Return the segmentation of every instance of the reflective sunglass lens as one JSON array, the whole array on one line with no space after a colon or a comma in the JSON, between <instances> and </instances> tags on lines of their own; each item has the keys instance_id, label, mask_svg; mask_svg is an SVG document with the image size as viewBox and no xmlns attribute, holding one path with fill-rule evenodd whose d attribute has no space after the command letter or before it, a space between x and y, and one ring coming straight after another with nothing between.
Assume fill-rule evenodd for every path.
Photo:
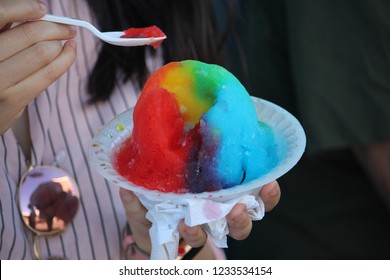
<instances>
[{"instance_id":1,"label":"reflective sunglass lens","mask_svg":"<svg viewBox=\"0 0 390 280\"><path fill-rule=\"evenodd\" d=\"M66 225L72 221L79 207L79 192L76 182L63 170L49 166L39 166L26 173L23 177L19 187L19 202L21 214L25 224L38 235L53 235L63 231Z\"/></svg>"}]
</instances>

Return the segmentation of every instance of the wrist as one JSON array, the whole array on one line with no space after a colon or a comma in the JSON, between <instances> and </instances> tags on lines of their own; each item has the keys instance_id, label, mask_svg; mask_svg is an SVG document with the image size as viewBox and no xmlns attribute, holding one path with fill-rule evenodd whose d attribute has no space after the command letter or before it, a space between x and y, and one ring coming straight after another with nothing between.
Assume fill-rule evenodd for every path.
<instances>
[{"instance_id":1,"label":"wrist","mask_svg":"<svg viewBox=\"0 0 390 280\"><path fill-rule=\"evenodd\" d=\"M123 231L123 237L122 244L124 251L124 258L130 260L148 260L150 259L150 255L145 251L140 248L136 243L134 239L129 225L126 222L126 225Z\"/></svg>"},{"instance_id":2,"label":"wrist","mask_svg":"<svg viewBox=\"0 0 390 280\"><path fill-rule=\"evenodd\" d=\"M136 243L134 239L129 225L127 223L123 231L123 238L122 243L124 251L124 258L128 260L150 260L150 254L140 248ZM203 247L197 248L193 248L186 243L183 239L180 239L178 246L177 260L186 259L192 259Z\"/></svg>"}]
</instances>

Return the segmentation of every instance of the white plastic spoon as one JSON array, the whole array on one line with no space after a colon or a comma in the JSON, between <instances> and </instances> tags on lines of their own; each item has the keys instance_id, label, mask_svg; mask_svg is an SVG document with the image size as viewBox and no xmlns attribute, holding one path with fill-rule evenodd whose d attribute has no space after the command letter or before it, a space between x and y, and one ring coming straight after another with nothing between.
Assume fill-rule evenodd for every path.
<instances>
[{"instance_id":1,"label":"white plastic spoon","mask_svg":"<svg viewBox=\"0 0 390 280\"><path fill-rule=\"evenodd\" d=\"M120 36L124 35L124 31L101 32L94 26L90 23L79 19L77 19L49 14L47 14L43 17L40 20L53 22L70 25L80 26L86 28L92 32L96 36L102 40L108 43L119 46L136 46L149 45L157 42L166 39L166 36L162 37L138 38L120 38Z\"/></svg>"}]
</instances>

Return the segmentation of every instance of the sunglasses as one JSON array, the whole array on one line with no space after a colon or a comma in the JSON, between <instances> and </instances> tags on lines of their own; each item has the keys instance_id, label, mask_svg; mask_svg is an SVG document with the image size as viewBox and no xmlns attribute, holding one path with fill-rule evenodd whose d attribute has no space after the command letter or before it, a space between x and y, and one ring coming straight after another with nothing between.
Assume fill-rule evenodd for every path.
<instances>
[{"instance_id":1,"label":"sunglasses","mask_svg":"<svg viewBox=\"0 0 390 280\"><path fill-rule=\"evenodd\" d=\"M68 224L74 219L80 204L80 194L78 186L73 178L65 170L52 166L41 165L31 168L24 173L19 184L17 195L20 213L25 226L34 233L33 250L35 259L41 259L39 244L39 237L44 236L46 237L55 236L63 232ZM48 259L66 259L66 256L49 256Z\"/></svg>"}]
</instances>

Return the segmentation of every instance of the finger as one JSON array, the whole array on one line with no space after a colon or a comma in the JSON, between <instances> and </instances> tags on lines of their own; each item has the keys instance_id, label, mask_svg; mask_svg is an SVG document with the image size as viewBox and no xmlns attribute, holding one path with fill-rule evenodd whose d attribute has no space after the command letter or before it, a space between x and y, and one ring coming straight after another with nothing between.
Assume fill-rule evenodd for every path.
<instances>
[{"instance_id":1,"label":"finger","mask_svg":"<svg viewBox=\"0 0 390 280\"><path fill-rule=\"evenodd\" d=\"M7 91L8 96L21 104L26 104L36 97L40 93L42 92L68 70L73 63L75 59L76 55L76 43L71 40L64 44L61 54L47 65L43 67L22 81L9 88Z\"/></svg>"},{"instance_id":2,"label":"finger","mask_svg":"<svg viewBox=\"0 0 390 280\"><path fill-rule=\"evenodd\" d=\"M252 221L250 217L249 216L247 209L245 205L240 203L236 205L235 205L228 215L227 218L228 225L229 231L229 235L233 238L237 240L242 240L246 238L247 238L251 231L252 227Z\"/></svg>"},{"instance_id":3,"label":"finger","mask_svg":"<svg viewBox=\"0 0 390 280\"><path fill-rule=\"evenodd\" d=\"M35 0L2 0L0 3L0 29L3 29L6 25L10 23L33 19L37 19L45 15L47 8L43 1Z\"/></svg>"},{"instance_id":4,"label":"finger","mask_svg":"<svg viewBox=\"0 0 390 280\"><path fill-rule=\"evenodd\" d=\"M181 220L178 228L181 236L186 242L186 243L192 247L196 247L195 248L203 246L206 243L207 239L207 235L204 231L200 226L196 226L192 227L186 225L183 220Z\"/></svg>"},{"instance_id":5,"label":"finger","mask_svg":"<svg viewBox=\"0 0 390 280\"><path fill-rule=\"evenodd\" d=\"M57 57L59 56L62 51L62 45L60 41L50 41L46 42L40 42L29 48L19 53L4 61L0 65L0 84L2 89L6 89L25 79L26 78L43 67L47 65Z\"/></svg>"},{"instance_id":6,"label":"finger","mask_svg":"<svg viewBox=\"0 0 390 280\"><path fill-rule=\"evenodd\" d=\"M0 33L4 31L9 29L12 25L12 23L9 23L0 28Z\"/></svg>"},{"instance_id":7,"label":"finger","mask_svg":"<svg viewBox=\"0 0 390 280\"><path fill-rule=\"evenodd\" d=\"M270 211L279 203L281 195L281 192L280 187L277 181L272 181L271 183L264 185L260 192L260 196L264 203L266 212Z\"/></svg>"},{"instance_id":8,"label":"finger","mask_svg":"<svg viewBox=\"0 0 390 280\"><path fill-rule=\"evenodd\" d=\"M4 61L4 60L33 45L38 42L43 41L64 40L68 40L74 38L76 34L76 28L73 26L58 24L40 21L35 21L22 24L7 31L0 34L0 61Z\"/></svg>"},{"instance_id":9,"label":"finger","mask_svg":"<svg viewBox=\"0 0 390 280\"><path fill-rule=\"evenodd\" d=\"M120 195L126 214L127 215L129 224L133 223L135 220L140 223L147 227L150 227L150 221L148 221L145 217L145 216L147 212L146 208L144 207L134 194L134 193L128 190L121 188L120 191Z\"/></svg>"},{"instance_id":10,"label":"finger","mask_svg":"<svg viewBox=\"0 0 390 280\"><path fill-rule=\"evenodd\" d=\"M7 131L22 115L24 111L25 107L23 106L19 106L21 107L12 107L14 108L7 107L1 112L0 125L0 135L1 135Z\"/></svg>"},{"instance_id":11,"label":"finger","mask_svg":"<svg viewBox=\"0 0 390 280\"><path fill-rule=\"evenodd\" d=\"M121 187L119 191L122 202L127 217L127 221L132 231L133 237L137 245L143 250L147 252L151 252L151 245L149 235L149 230L152 224L145 217L147 211L145 208L134 194L134 193Z\"/></svg>"}]
</instances>

